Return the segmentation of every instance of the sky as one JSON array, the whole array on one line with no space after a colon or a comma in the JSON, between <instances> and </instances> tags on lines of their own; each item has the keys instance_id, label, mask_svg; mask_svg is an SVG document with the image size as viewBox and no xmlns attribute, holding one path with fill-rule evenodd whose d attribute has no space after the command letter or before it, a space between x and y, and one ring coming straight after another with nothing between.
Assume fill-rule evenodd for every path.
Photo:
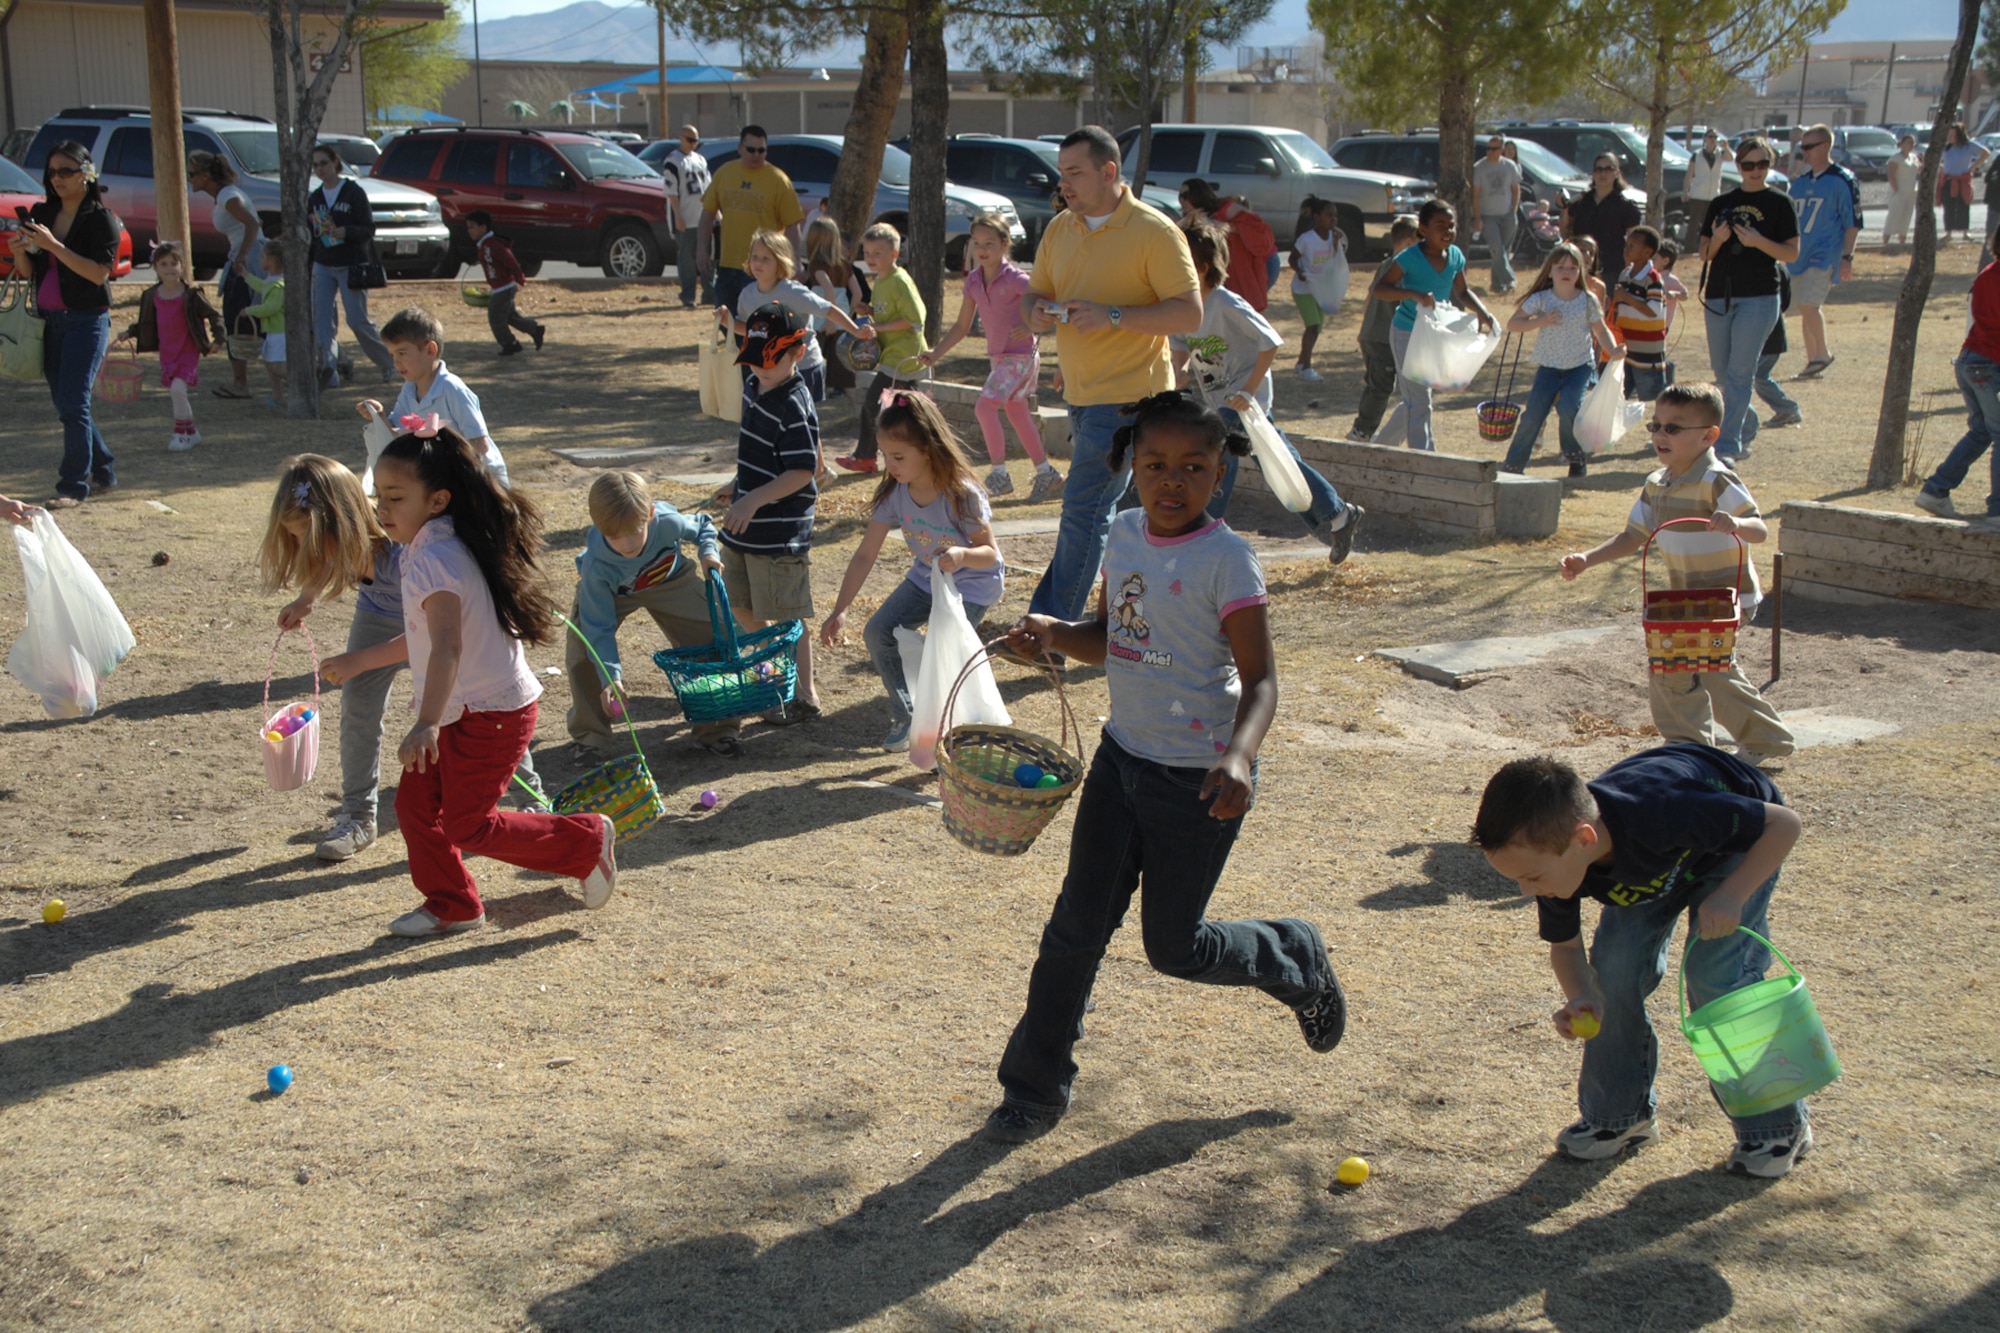
<instances>
[{"instance_id":1,"label":"sky","mask_svg":"<svg viewBox=\"0 0 2000 1333\"><path fill-rule=\"evenodd\" d=\"M1851 0L1846 9L1833 23L1821 40L1837 41L1949 39L1955 35L1957 5L1950 0ZM1311 31L1306 15L1306 0L1276 0L1271 19L1244 39L1246 45L1280 45L1292 42ZM478 0L479 17L482 21L559 9L569 0Z\"/></svg>"}]
</instances>

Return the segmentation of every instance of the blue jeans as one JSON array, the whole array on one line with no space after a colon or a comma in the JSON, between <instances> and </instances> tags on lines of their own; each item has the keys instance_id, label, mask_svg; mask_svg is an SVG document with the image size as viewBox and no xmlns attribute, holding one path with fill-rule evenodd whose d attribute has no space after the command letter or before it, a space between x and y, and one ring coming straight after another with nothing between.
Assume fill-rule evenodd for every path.
<instances>
[{"instance_id":1,"label":"blue jeans","mask_svg":"<svg viewBox=\"0 0 2000 1333\"><path fill-rule=\"evenodd\" d=\"M1054 554L1031 598L1029 612L1071 621L1082 619L1092 590L1098 581L1111 521L1130 477L1130 459L1114 471L1109 462L1113 433L1129 421L1114 404L1069 407L1072 447L1071 469L1063 492L1061 517Z\"/></svg>"},{"instance_id":2,"label":"blue jeans","mask_svg":"<svg viewBox=\"0 0 2000 1333\"><path fill-rule=\"evenodd\" d=\"M1006 1103L1059 1114L1068 1107L1077 1069L1071 1054L1098 967L1143 878L1142 931L1148 962L1163 974L1206 984L1255 987L1295 1009L1332 984L1332 968L1318 929L1298 919L1212 922L1204 914L1243 821L1213 819L1198 794L1206 769L1164 766L1132 755L1105 733L1079 797L1065 883L1043 932L1030 980L1025 1011L1010 1038L998 1070Z\"/></svg>"},{"instance_id":3,"label":"blue jeans","mask_svg":"<svg viewBox=\"0 0 2000 1333\"><path fill-rule=\"evenodd\" d=\"M1670 907L1657 900L1626 907L1604 906L1590 949L1590 961L1605 997L1600 1036L1583 1044L1578 1107L1584 1119L1600 1129L1623 1130L1655 1115L1654 1081L1659 1055L1657 1036L1646 1012L1646 1000L1666 976L1669 943L1684 912L1692 923L1695 909L1725 880L1743 858L1728 857L1696 881L1687 904ZM1690 929L1687 945L1687 1002L1691 1009L1762 979L1771 955L1761 943L1740 932L1720 941L1699 941ZM1739 1143L1749 1146L1794 1137L1808 1116L1803 1101L1759 1116L1732 1118ZM1745 927L1769 938L1768 907L1778 877L1775 873L1748 899L1740 920Z\"/></svg>"},{"instance_id":4,"label":"blue jeans","mask_svg":"<svg viewBox=\"0 0 2000 1333\"><path fill-rule=\"evenodd\" d=\"M1757 377L1753 385L1754 394L1773 409L1775 414L1799 413L1799 404L1787 395L1782 388L1769 374L1782 354L1772 353L1760 356L1757 368ZM1752 444L1760 432L1761 424L1756 408L1751 407L1743 414L1742 443L1746 447Z\"/></svg>"},{"instance_id":5,"label":"blue jeans","mask_svg":"<svg viewBox=\"0 0 2000 1333\"><path fill-rule=\"evenodd\" d=\"M1432 421L1432 394L1430 386L1414 381L1400 371L1414 330L1392 326L1391 340L1398 369L1398 386L1401 394L1402 424L1408 448L1435 451Z\"/></svg>"},{"instance_id":6,"label":"blue jeans","mask_svg":"<svg viewBox=\"0 0 2000 1333\"><path fill-rule=\"evenodd\" d=\"M711 306L727 306L733 318L737 312L738 299L743 291L755 282L748 272L742 269L717 265L713 284Z\"/></svg>"},{"instance_id":7,"label":"blue jeans","mask_svg":"<svg viewBox=\"0 0 2000 1333\"><path fill-rule=\"evenodd\" d=\"M1968 410L1968 430L1921 488L1932 495L1946 496L1964 481L1974 463L1991 448L1996 431L2000 433L2000 365L1973 352L1962 351L1955 363L1955 375ZM2000 450L1992 451L1990 489L1985 503L1988 516L2000 516Z\"/></svg>"},{"instance_id":8,"label":"blue jeans","mask_svg":"<svg viewBox=\"0 0 2000 1333\"><path fill-rule=\"evenodd\" d=\"M110 316L108 311L49 311L45 316L42 369L63 428L64 444L56 493L78 499L88 498L93 485L105 488L115 484L115 461L92 415L93 384L110 343Z\"/></svg>"},{"instance_id":9,"label":"blue jeans","mask_svg":"<svg viewBox=\"0 0 2000 1333\"><path fill-rule=\"evenodd\" d=\"M928 623L932 607L932 594L906 577L885 600L866 624L863 634L872 662L882 680L890 702L893 723L896 728L907 727L912 719L912 698L895 633L898 627L915 629ZM967 618L976 630L987 608L967 602L964 607ZM952 577L934 572L933 577Z\"/></svg>"},{"instance_id":10,"label":"blue jeans","mask_svg":"<svg viewBox=\"0 0 2000 1333\"><path fill-rule=\"evenodd\" d=\"M1723 393L1724 405L1720 436L1714 447L1717 456L1725 460L1743 451L1743 421L1750 404L1758 360L1779 316L1779 297L1773 296L1704 300L1705 318L1712 371Z\"/></svg>"},{"instance_id":11,"label":"blue jeans","mask_svg":"<svg viewBox=\"0 0 2000 1333\"><path fill-rule=\"evenodd\" d=\"M1296 446L1280 431L1280 435L1301 471L1312 501L1308 510L1298 516L1315 534L1327 529L1347 511L1347 505L1330 482L1304 461ZM1236 481L1240 458L1226 452L1223 477L1206 510L1210 518L1220 519L1225 516ZM1219 411L1228 429L1235 433L1243 433L1244 427L1239 413L1224 406Z\"/></svg>"},{"instance_id":12,"label":"blue jeans","mask_svg":"<svg viewBox=\"0 0 2000 1333\"><path fill-rule=\"evenodd\" d=\"M328 371L336 366L338 317L343 310L349 330L369 360L378 368L385 380L394 373L393 360L369 315L367 291L352 289L347 283L349 269L314 263L313 268L313 301L314 323L319 365Z\"/></svg>"},{"instance_id":13,"label":"blue jeans","mask_svg":"<svg viewBox=\"0 0 2000 1333\"><path fill-rule=\"evenodd\" d=\"M1508 471L1519 472L1525 469L1552 405L1558 416L1560 449L1566 460L1584 462L1587 457L1575 435L1574 424L1583 399L1596 380L1596 367L1589 362L1570 369L1538 367L1503 464Z\"/></svg>"}]
</instances>

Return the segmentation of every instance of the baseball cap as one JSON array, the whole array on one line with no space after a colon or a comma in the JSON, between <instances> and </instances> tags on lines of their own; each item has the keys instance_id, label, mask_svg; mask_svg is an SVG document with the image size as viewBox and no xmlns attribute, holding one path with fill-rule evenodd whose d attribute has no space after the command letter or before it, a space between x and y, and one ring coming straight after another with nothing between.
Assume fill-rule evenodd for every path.
<instances>
[{"instance_id":1,"label":"baseball cap","mask_svg":"<svg viewBox=\"0 0 2000 1333\"><path fill-rule=\"evenodd\" d=\"M743 346L736 360L736 364L768 369L773 367L788 353L803 343L811 334L795 313L783 305L774 302L761 306L747 317Z\"/></svg>"}]
</instances>

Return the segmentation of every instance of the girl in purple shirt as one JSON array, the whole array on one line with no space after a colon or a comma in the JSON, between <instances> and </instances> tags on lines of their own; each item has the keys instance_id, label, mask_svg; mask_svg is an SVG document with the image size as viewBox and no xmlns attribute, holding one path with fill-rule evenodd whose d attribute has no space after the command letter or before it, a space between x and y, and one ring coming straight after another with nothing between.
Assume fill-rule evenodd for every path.
<instances>
[{"instance_id":1,"label":"girl in purple shirt","mask_svg":"<svg viewBox=\"0 0 2000 1333\"><path fill-rule=\"evenodd\" d=\"M921 357L926 367L934 368L950 349L969 334L976 313L985 332L991 369L975 407L992 467L984 486L991 496L1011 494L1014 488L1005 466L1006 444L1001 415L1004 409L1036 470L1029 503L1040 503L1060 496L1065 478L1047 461L1034 409L1040 371L1038 343L1021 318L1021 301L1029 282L1028 273L1008 260L1008 227L998 215L983 214L971 223L967 249L972 262L964 281L964 299L955 325L933 350Z\"/></svg>"}]
</instances>

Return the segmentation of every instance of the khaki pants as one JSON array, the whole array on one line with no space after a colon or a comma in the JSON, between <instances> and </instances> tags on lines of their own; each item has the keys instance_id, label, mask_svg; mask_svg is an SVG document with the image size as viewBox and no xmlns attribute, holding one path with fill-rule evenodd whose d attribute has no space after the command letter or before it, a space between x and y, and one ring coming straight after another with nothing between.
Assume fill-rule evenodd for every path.
<instances>
[{"instance_id":1,"label":"khaki pants","mask_svg":"<svg viewBox=\"0 0 2000 1333\"><path fill-rule=\"evenodd\" d=\"M1695 742L1718 747L1717 726L1727 731L1741 748L1767 758L1792 754L1795 741L1776 711L1737 666L1726 673L1650 673L1651 714L1664 740Z\"/></svg>"},{"instance_id":2,"label":"khaki pants","mask_svg":"<svg viewBox=\"0 0 2000 1333\"><path fill-rule=\"evenodd\" d=\"M647 611L673 648L704 645L713 641L704 588L695 564L689 562L684 571L656 586L614 598L618 626L638 610ZM572 700L567 719L569 736L575 741L609 753L622 748L602 707L601 692L604 684L579 635L567 634L565 664ZM741 731L741 718L693 725L693 737L699 744ZM635 666L630 653L621 652L623 676L629 690ZM639 661L650 667L650 652L640 654ZM570 613L572 621L578 617L574 604Z\"/></svg>"}]
</instances>

